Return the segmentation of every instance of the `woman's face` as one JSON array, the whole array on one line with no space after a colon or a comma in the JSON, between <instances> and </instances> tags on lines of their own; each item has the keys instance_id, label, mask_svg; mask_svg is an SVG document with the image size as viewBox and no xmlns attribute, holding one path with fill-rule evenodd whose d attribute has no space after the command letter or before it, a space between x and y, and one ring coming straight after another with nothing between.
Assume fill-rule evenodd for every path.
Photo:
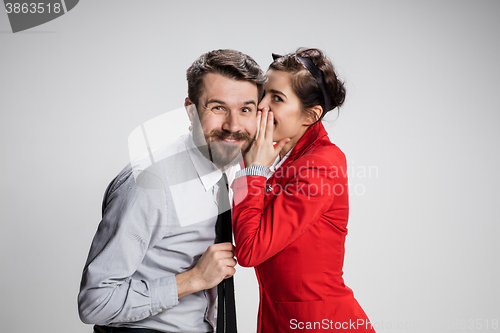
<instances>
[{"instance_id":1,"label":"woman's face","mask_svg":"<svg viewBox=\"0 0 500 333\"><path fill-rule=\"evenodd\" d=\"M257 107L261 110L267 108L273 112L274 122L273 141L277 142L286 138L292 139L285 147L286 151L293 147L311 124L311 120L301 112L301 104L299 99L293 91L288 73L281 71L269 69L266 74L268 81L264 86L265 95Z\"/></svg>"}]
</instances>

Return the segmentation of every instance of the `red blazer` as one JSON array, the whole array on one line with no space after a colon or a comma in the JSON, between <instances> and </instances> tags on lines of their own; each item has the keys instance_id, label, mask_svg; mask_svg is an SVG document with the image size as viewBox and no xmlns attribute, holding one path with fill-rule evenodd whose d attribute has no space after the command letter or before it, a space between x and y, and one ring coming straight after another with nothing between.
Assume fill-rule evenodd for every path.
<instances>
[{"instance_id":1,"label":"red blazer","mask_svg":"<svg viewBox=\"0 0 500 333\"><path fill-rule=\"evenodd\" d=\"M261 176L248 176L237 178L234 183L233 229L238 263L242 266L255 268L260 290L260 301L258 319L258 332L266 333L277 332L322 332L332 330L359 332L374 332L366 315L353 296L352 292L343 282L344 243L347 232L348 210L348 195L346 159L341 150L330 141L322 124L318 122L307 130L283 165L267 180Z\"/></svg>"}]
</instances>

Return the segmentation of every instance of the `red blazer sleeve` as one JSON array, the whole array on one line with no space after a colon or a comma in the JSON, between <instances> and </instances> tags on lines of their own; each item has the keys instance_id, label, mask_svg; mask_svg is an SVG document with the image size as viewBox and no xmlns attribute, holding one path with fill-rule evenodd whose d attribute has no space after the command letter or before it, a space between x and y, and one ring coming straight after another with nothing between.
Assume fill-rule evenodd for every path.
<instances>
[{"instance_id":1,"label":"red blazer sleeve","mask_svg":"<svg viewBox=\"0 0 500 333\"><path fill-rule=\"evenodd\" d=\"M237 178L233 185L234 196L233 215L233 228L238 262L241 266L248 267L257 266L278 253L308 230L333 205L334 194L340 191L347 191L347 181L338 182L338 170L325 158L318 156L305 156L296 160L286 167L287 179L285 185L275 184L273 190L266 193L266 178L261 176L248 176Z\"/></svg>"}]
</instances>

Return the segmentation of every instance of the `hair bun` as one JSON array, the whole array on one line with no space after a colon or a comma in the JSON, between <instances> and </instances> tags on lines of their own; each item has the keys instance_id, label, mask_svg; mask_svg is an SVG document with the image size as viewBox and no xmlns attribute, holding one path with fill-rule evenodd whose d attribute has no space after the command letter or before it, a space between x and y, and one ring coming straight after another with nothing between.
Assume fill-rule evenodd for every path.
<instances>
[{"instance_id":1,"label":"hair bun","mask_svg":"<svg viewBox=\"0 0 500 333\"><path fill-rule=\"evenodd\" d=\"M297 51L275 59L268 68L288 72L291 76L291 84L294 91L300 100L304 108L305 112L312 107L319 105L323 108L323 112L319 120L323 118L327 112L341 106L345 99L346 91L343 82L338 79L334 68L330 60L324 54L321 50L314 48L299 48ZM305 66L300 58L309 58L321 73L325 92L328 96L324 96L322 88L317 82L312 73ZM329 110L326 110L326 99L330 102Z\"/></svg>"}]
</instances>

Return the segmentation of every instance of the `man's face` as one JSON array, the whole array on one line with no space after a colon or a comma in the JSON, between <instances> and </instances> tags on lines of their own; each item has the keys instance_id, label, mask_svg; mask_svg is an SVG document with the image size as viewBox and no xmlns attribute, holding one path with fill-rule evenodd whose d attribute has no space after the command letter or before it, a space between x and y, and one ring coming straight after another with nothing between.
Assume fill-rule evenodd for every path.
<instances>
[{"instance_id":1,"label":"man's face","mask_svg":"<svg viewBox=\"0 0 500 333\"><path fill-rule=\"evenodd\" d=\"M246 81L231 79L219 74L209 73L204 76L204 88L198 102L198 109L199 123L195 120L196 114L190 114L193 127L193 135L195 142L202 153L220 168L227 166L237 158L241 151L248 149L252 142L256 132L256 116L258 100L258 92L256 84ZM186 99L186 106L193 103L188 99Z\"/></svg>"}]
</instances>

